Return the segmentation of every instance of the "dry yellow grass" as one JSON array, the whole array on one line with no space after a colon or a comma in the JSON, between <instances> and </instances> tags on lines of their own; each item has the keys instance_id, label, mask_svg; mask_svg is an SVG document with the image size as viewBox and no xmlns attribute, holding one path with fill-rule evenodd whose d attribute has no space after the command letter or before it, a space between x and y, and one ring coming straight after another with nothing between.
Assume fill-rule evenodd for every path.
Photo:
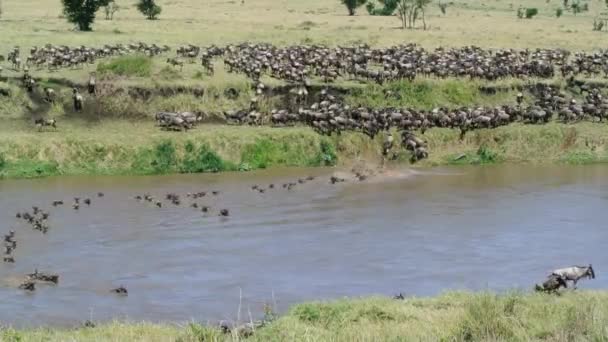
<instances>
[{"instance_id":1,"label":"dry yellow grass","mask_svg":"<svg viewBox=\"0 0 608 342\"><path fill-rule=\"evenodd\" d=\"M349 17L345 9L338 0L245 0L243 5L240 0L172 0L158 1L164 9L159 21L148 21L133 7L135 0L116 0L122 9L115 15L114 21L105 21L100 10L93 33L73 32L73 26L60 17L61 9L59 0L4 0L3 14L0 20L0 49L3 53L16 44L26 47L48 43L75 45L84 44L91 45L115 42L147 41L174 46L185 43L204 44L221 44L246 41L266 41L278 44L291 44L303 42L314 42L334 45L361 42L382 46L413 41L428 47L475 45L486 47L536 48L540 47L594 50L604 48L608 34L592 31L592 18L606 8L602 0L589 0L590 11L575 16L568 11L559 19L555 17L555 11L562 3L557 0L490 0L456 0L447 8L447 15L442 16L435 0L428 10L428 30L400 30L397 17L371 17L362 6L355 17ZM516 19L516 10L520 6L539 8L539 15L531 20Z\"/></svg>"}]
</instances>

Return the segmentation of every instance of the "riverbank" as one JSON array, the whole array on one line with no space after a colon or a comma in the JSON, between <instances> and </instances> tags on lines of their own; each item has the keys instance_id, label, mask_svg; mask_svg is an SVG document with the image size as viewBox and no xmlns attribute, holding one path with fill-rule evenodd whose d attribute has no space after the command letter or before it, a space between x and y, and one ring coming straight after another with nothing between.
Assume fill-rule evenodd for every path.
<instances>
[{"instance_id":1,"label":"riverbank","mask_svg":"<svg viewBox=\"0 0 608 342\"><path fill-rule=\"evenodd\" d=\"M72 120L60 123L60 130L39 133L27 122L12 120L0 129L0 178L29 178L62 175L138 175L234 171L246 171L274 167L350 166L354 162L364 160L370 163L380 163L383 135L372 140L360 133L346 133L330 137L322 136L305 127L276 128L264 127L246 127L206 124L186 133L160 131L152 122L135 122L123 120L104 121L95 123ZM579 164L608 162L608 127L602 124L586 123L570 124L551 123L543 125L514 124L494 129L483 129L470 132L461 141L457 130L434 128L420 136L428 142L429 158L414 165L420 167L462 164L521 163L558 163ZM397 158L393 164L409 164L409 152L397 147Z\"/></svg>"},{"instance_id":2,"label":"riverbank","mask_svg":"<svg viewBox=\"0 0 608 342\"><path fill-rule=\"evenodd\" d=\"M498 295L490 293L449 293L433 298L408 298L401 300L379 297L307 303L296 305L283 316L256 330L247 340L254 341L383 341L408 340L437 341L441 340L458 341L506 340L511 341L553 341L604 340L608 338L608 293L600 291L565 292L560 296L520 293ZM87 341L232 341L244 339L236 333L224 334L218 329L194 323L180 326L144 323L116 322L97 326L65 330L48 328L29 330L0 329L0 341L64 341L68 340Z\"/></svg>"}]
</instances>

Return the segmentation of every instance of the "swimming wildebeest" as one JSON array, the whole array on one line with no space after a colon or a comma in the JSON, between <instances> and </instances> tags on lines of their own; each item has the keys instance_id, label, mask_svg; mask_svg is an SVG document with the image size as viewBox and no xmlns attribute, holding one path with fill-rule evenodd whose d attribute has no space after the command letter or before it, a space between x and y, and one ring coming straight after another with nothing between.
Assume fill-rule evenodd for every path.
<instances>
[{"instance_id":1,"label":"swimming wildebeest","mask_svg":"<svg viewBox=\"0 0 608 342\"><path fill-rule=\"evenodd\" d=\"M562 277L566 281L573 281L573 286L576 290L576 285L578 281L582 278L586 277L589 279L595 279L595 273L593 268L591 264L587 266L574 266L555 270L550 274L553 275Z\"/></svg>"},{"instance_id":2,"label":"swimming wildebeest","mask_svg":"<svg viewBox=\"0 0 608 342\"><path fill-rule=\"evenodd\" d=\"M57 128L55 119L46 119L40 118L35 120L35 124L39 131L42 131L43 127L49 126L54 128L56 130Z\"/></svg>"},{"instance_id":3,"label":"swimming wildebeest","mask_svg":"<svg viewBox=\"0 0 608 342\"><path fill-rule=\"evenodd\" d=\"M123 286L121 286L117 288L111 290L111 292L119 295L126 296L128 295L128 290Z\"/></svg>"}]
</instances>

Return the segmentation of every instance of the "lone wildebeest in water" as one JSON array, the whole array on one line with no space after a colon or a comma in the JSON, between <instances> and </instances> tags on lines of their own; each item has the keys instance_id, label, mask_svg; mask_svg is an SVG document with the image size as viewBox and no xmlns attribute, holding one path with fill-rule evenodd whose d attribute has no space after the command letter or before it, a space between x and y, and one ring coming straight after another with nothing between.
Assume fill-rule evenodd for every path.
<instances>
[{"instance_id":1,"label":"lone wildebeest in water","mask_svg":"<svg viewBox=\"0 0 608 342\"><path fill-rule=\"evenodd\" d=\"M595 273L593 268L591 264L587 266L575 266L554 270L550 275L558 276L562 277L565 281L573 281L573 288L577 289L576 288L577 282L582 278L586 277L589 279L595 279Z\"/></svg>"}]
</instances>

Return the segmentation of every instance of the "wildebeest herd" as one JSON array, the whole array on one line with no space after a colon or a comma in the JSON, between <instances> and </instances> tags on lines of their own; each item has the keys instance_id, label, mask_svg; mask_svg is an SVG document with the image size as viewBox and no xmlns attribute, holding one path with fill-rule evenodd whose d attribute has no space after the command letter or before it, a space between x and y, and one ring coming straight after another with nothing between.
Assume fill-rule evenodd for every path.
<instances>
[{"instance_id":1,"label":"wildebeest herd","mask_svg":"<svg viewBox=\"0 0 608 342\"><path fill-rule=\"evenodd\" d=\"M414 136L414 130L423 133L432 127L445 127L459 129L463 138L468 131L483 128L493 128L515 122L542 124L554 119L569 122L584 120L601 122L608 118L608 100L599 89L584 85L580 87L582 99L573 98L557 87L540 83L532 88L534 102L526 104L522 93L516 97L516 104L491 107L470 106L459 108L438 107L431 110L422 110L415 108L382 108L352 107L326 89L313 96L310 92L313 77L329 84L339 78L380 83L398 80L412 80L417 77L463 77L491 80L510 77L522 79L564 77L571 83L576 83L575 77L608 77L608 51L573 53L563 49L514 50L510 49L483 49L476 47L425 49L414 44L401 45L385 48L372 48L366 45L346 47L329 47L317 45L301 45L281 47L263 43L245 43L222 46L201 47L191 44L178 47L175 56L166 61L173 65L184 66L184 60L193 63L198 57L208 74L214 74L213 58L222 59L227 72L243 73L252 80L253 96L249 107L225 111L224 116L228 123L239 124L285 126L299 124L308 125L322 134L339 134L343 131L359 131L373 138L382 132L395 129L401 131L403 146L409 146L414 161L428 155L423 140ZM91 63L96 58L140 52L151 56L170 51L169 46L141 43L106 45L100 48L55 46L48 44L41 48L33 47L25 63L37 65L42 61L62 60L61 65L68 67L80 60ZM283 107L264 113L260 109L259 101L273 91L260 81L264 75L293 84ZM198 112L158 112L154 118L162 129L187 131L204 117ZM82 111L84 99L78 89L73 89L74 111ZM22 82L29 92L36 83L26 71ZM20 59L20 48L15 48L8 56L15 66ZM35 123L40 129L45 126L56 127L56 122L39 119ZM45 87L45 99L50 102L55 101L55 90ZM95 94L96 78L92 73L88 83L89 94ZM384 96L389 99L403 96L397 92L385 88ZM231 92L225 96L235 97Z\"/></svg>"},{"instance_id":2,"label":"wildebeest herd","mask_svg":"<svg viewBox=\"0 0 608 342\"><path fill-rule=\"evenodd\" d=\"M64 68L77 68L82 67L86 64L93 64L100 59L115 56L120 56L129 54L140 53L150 56L155 56L171 50L168 46L161 46L141 42L132 44L107 44L101 47L88 47L83 45L75 47L60 45L47 44L41 47L34 46L29 51L29 55L23 59L20 46L15 46L8 54L7 60L11 63L11 67L15 70L18 71L24 68L34 68L38 70L46 68L50 71L54 71Z\"/></svg>"}]
</instances>

